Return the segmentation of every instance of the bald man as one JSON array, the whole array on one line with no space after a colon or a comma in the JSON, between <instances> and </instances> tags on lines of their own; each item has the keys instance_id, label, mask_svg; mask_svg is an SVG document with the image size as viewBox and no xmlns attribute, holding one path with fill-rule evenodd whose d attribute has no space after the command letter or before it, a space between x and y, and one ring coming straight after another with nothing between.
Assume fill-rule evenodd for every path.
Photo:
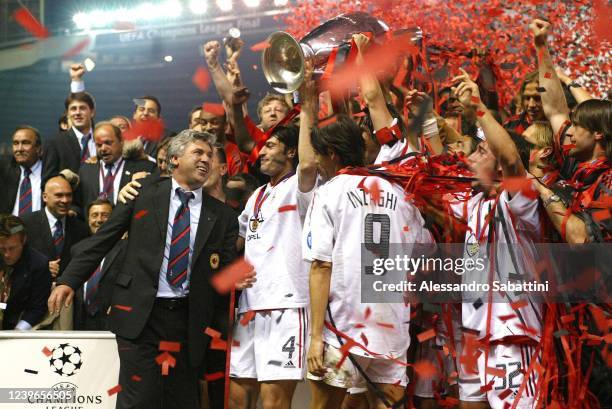
<instances>
[{"instance_id":1,"label":"bald man","mask_svg":"<svg viewBox=\"0 0 612 409\"><path fill-rule=\"evenodd\" d=\"M49 268L54 282L60 276L70 260L70 250L72 246L88 236L88 228L85 223L68 213L72 204L73 196L72 188L66 179L60 176L51 178L45 183L43 194L44 208L22 217L26 227L29 244L34 248L49 258ZM53 329L66 330L72 330L72 312L63 314L58 322L54 319L42 321L46 324L52 324Z\"/></svg>"}]
</instances>

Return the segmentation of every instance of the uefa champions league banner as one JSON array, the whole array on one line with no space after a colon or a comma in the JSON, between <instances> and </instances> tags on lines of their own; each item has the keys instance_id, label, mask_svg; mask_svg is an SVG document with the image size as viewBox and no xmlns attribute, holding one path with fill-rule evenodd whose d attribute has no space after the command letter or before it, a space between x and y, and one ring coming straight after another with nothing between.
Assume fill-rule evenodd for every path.
<instances>
[{"instance_id":1,"label":"uefa champions league banner","mask_svg":"<svg viewBox=\"0 0 612 409\"><path fill-rule=\"evenodd\" d=\"M115 407L116 397L118 389L119 358L114 334L107 332L90 332L86 331L72 332L44 331L0 331L0 356L2 360L0 374L0 408L47 409L111 409Z\"/></svg>"}]
</instances>

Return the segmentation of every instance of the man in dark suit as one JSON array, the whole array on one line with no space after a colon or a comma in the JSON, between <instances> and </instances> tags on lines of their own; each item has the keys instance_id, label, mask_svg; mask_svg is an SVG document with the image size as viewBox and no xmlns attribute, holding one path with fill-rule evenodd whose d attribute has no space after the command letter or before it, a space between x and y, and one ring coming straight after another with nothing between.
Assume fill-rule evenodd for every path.
<instances>
[{"instance_id":1,"label":"man in dark suit","mask_svg":"<svg viewBox=\"0 0 612 409\"><path fill-rule=\"evenodd\" d=\"M2 330L29 330L43 319L47 310L46 302L50 294L51 280L47 258L27 244L26 230L23 221L13 215L2 215L0 219L0 254L5 264L0 267L0 322Z\"/></svg>"},{"instance_id":2,"label":"man in dark suit","mask_svg":"<svg viewBox=\"0 0 612 409\"><path fill-rule=\"evenodd\" d=\"M95 113L95 104L93 96L86 92L81 92L77 93L71 93L65 101L65 108L73 126L66 132L62 132L45 142L43 152L43 160L44 166L51 174L55 174L64 169L69 169L77 174L81 165L91 157L96 157L96 149L92 134L93 120Z\"/></svg>"},{"instance_id":3,"label":"man in dark suit","mask_svg":"<svg viewBox=\"0 0 612 409\"><path fill-rule=\"evenodd\" d=\"M212 148L203 135L187 130L176 136L168 146L172 178L153 177L150 183L145 185L136 199L125 204L118 204L111 217L96 234L86 241L82 252L76 255L59 281L48 302L50 311L58 311L63 305L70 305L74 293L127 230L129 237L126 258L113 290L110 320L112 330L117 336L118 349L121 362L119 380L123 390L118 394L117 408L167 408L198 409L198 386L197 369L202 363L210 341L207 329L220 308L228 300L214 291L209 282L214 272L231 261L234 256L237 233L237 221L231 208L202 192L202 186L209 174ZM160 355L160 341L179 342L180 351ZM133 374L140 377L139 383L132 380Z\"/></svg>"},{"instance_id":4,"label":"man in dark suit","mask_svg":"<svg viewBox=\"0 0 612 409\"><path fill-rule=\"evenodd\" d=\"M123 142L121 130L109 122L99 122L94 129L94 139L99 160L97 164L86 163L82 165L79 171L80 183L75 195L75 204L82 208L98 198L106 198L114 204L118 193L123 186L131 181L132 176L139 171L152 172L155 168L155 164L147 160L124 159L122 156Z\"/></svg>"},{"instance_id":5,"label":"man in dark suit","mask_svg":"<svg viewBox=\"0 0 612 409\"><path fill-rule=\"evenodd\" d=\"M112 291L116 277L123 263L127 246L127 239L120 239L104 258L85 283L75 294L74 317L74 330L109 331L108 314L111 303ZM95 234L111 215L113 208L112 203L106 199L97 199L88 205L87 212L88 225L91 235ZM84 242L80 242L72 247L72 256L81 252Z\"/></svg>"},{"instance_id":6,"label":"man in dark suit","mask_svg":"<svg viewBox=\"0 0 612 409\"><path fill-rule=\"evenodd\" d=\"M68 214L72 201L73 192L67 180L59 175L48 180L43 191L43 199L46 205L43 209L24 216L23 219L27 229L30 245L49 258L49 268L54 280L63 272L70 260L70 249L75 244L88 236L88 230L86 224L77 218Z\"/></svg>"},{"instance_id":7,"label":"man in dark suit","mask_svg":"<svg viewBox=\"0 0 612 409\"><path fill-rule=\"evenodd\" d=\"M38 130L27 125L21 125L15 129L12 139L12 149L13 157L9 160L0 162L0 177L6 190L5 196L0 204L0 214L12 214L16 216L21 216L41 209L43 205L42 198L42 187L44 183L50 176L44 167L41 159L42 153L41 138Z\"/></svg>"}]
</instances>

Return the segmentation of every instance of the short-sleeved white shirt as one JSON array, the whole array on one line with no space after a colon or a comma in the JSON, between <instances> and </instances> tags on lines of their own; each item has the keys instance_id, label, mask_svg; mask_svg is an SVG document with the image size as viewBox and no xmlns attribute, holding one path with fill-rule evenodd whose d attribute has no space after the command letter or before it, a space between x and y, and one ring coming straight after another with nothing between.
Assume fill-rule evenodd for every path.
<instances>
[{"instance_id":1,"label":"short-sleeved white shirt","mask_svg":"<svg viewBox=\"0 0 612 409\"><path fill-rule=\"evenodd\" d=\"M318 260L333 263L329 299L329 309L326 318L330 322L329 311L337 329L359 342L364 339L362 333L368 341L367 348L374 353L398 357L405 353L410 343L409 328L410 306L402 303L361 303L361 244L368 240L365 231L373 233L373 242L378 243L386 239L391 243L432 243L433 239L430 233L424 226L424 222L417 208L405 200L403 191L382 178L350 175L338 175L317 189L308 213L309 222L305 226L304 253L309 260ZM375 183L379 185L380 195L379 203L373 203L369 194L365 193L358 185L363 181L365 188ZM340 344L334 334L326 328L324 332L324 341L338 348ZM370 356L359 348L352 348L351 352L359 355ZM392 330L377 323L393 323ZM367 308L370 312L369 319L365 319Z\"/></svg>"},{"instance_id":2,"label":"short-sleeved white shirt","mask_svg":"<svg viewBox=\"0 0 612 409\"><path fill-rule=\"evenodd\" d=\"M493 279L506 283L509 273L515 270L510 251L510 247L514 252L515 260L519 264L518 268L523 271L531 272L530 263L535 258L534 243L539 241L541 224L537 200L528 198L521 193L515 193L511 199L507 191L503 191L499 196L498 211L503 213L509 239L509 244L504 231L501 220L496 220L494 241L496 248L495 256L497 260L497 267ZM542 327L542 310L541 305L526 297L526 293L518 298L516 296L493 293L497 301L504 300L509 302L491 302L490 327L491 340L497 340L511 336L527 336L539 341ZM485 197L482 192L470 197L465 208L462 202L452 206L456 216L467 220L468 232L466 232L464 257L483 257L486 253L489 231L488 216L490 212L494 211L495 199ZM487 333L488 311L489 305L486 299L479 303L466 302L462 304L462 323L463 327L479 331L479 337L485 337ZM517 309L512 308L511 303L520 299L528 299L528 305ZM490 258L485 258L486 271L481 274L483 282L487 282L489 275ZM532 328L537 334L525 330L525 328ZM466 274L462 279L472 281ZM508 318L515 314L516 318Z\"/></svg>"},{"instance_id":3,"label":"short-sleeved white shirt","mask_svg":"<svg viewBox=\"0 0 612 409\"><path fill-rule=\"evenodd\" d=\"M252 194L239 218L239 235L245 239L245 258L255 268L257 280L253 287L243 290L239 302L239 311L305 307L309 301L308 283L309 264L303 260L301 252L301 240L304 218L314 191L306 193L300 192L298 186L298 176L294 174L273 186L269 183L259 188ZM257 201L260 205L259 211L255 212Z\"/></svg>"}]
</instances>

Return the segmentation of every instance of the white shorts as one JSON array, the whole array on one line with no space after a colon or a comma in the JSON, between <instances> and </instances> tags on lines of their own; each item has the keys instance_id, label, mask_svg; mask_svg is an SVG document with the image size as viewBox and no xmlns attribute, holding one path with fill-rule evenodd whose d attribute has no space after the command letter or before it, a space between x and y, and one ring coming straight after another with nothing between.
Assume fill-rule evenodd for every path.
<instances>
[{"instance_id":1,"label":"white shorts","mask_svg":"<svg viewBox=\"0 0 612 409\"><path fill-rule=\"evenodd\" d=\"M239 378L255 378L259 381L290 380L303 380L306 370L306 336L308 332L308 315L305 307L288 309L257 311L253 319L246 325L239 323L244 314L239 314L234 327L230 363L230 377Z\"/></svg>"},{"instance_id":2,"label":"white shorts","mask_svg":"<svg viewBox=\"0 0 612 409\"><path fill-rule=\"evenodd\" d=\"M345 389L349 389L354 393L359 393L366 390L367 386L366 382L352 362L348 357L344 360L340 368L335 367L342 357L342 352L337 348L326 343L324 345L324 365L328 370L327 375L320 377L308 373L307 378L311 380L322 381L331 386ZM405 387L408 381L406 373L406 366L388 359L368 358L354 354L351 355L370 380L374 383L387 384L396 384ZM402 362L406 362L406 353L397 359Z\"/></svg>"},{"instance_id":3,"label":"white shorts","mask_svg":"<svg viewBox=\"0 0 612 409\"><path fill-rule=\"evenodd\" d=\"M442 394L448 393L449 378L455 371L455 367L454 360L450 352L446 355L436 341L436 338L432 338L424 342L420 343L416 346L415 357L415 362L426 361L434 365L438 371L430 377L425 377L419 376L419 372L415 373L414 386L414 395L423 398L434 398L436 392ZM440 345L443 345L447 342L444 340ZM451 382L452 385L457 382Z\"/></svg>"},{"instance_id":4,"label":"white shorts","mask_svg":"<svg viewBox=\"0 0 612 409\"><path fill-rule=\"evenodd\" d=\"M529 345L515 344L497 344L489 347L488 361L485 368L485 352L481 353L477 358L478 374L468 374L461 365L459 372L460 376L459 383L459 393L461 401L487 401L492 409L503 409L508 406L504 403L513 404L524 378L524 373L534 358L535 348ZM535 408L536 404L535 394L538 376L536 371L532 371L521 394L517 408L522 409L528 409ZM503 377L500 373L496 374L486 371L486 367L503 371ZM483 393L480 388L492 382L492 388Z\"/></svg>"}]
</instances>

